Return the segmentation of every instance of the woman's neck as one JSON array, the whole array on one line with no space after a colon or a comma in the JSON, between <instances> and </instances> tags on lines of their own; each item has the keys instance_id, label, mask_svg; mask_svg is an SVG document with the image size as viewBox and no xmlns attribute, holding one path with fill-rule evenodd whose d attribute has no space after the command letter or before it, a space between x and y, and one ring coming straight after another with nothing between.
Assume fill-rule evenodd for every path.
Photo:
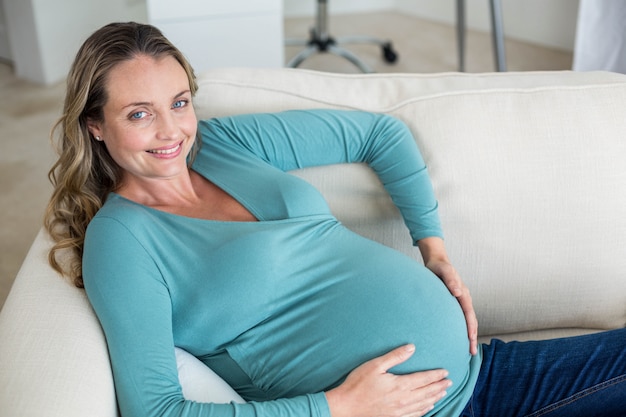
<instances>
[{"instance_id":1,"label":"woman's neck","mask_svg":"<svg viewBox=\"0 0 626 417\"><path fill-rule=\"evenodd\" d=\"M116 191L119 195L137 203L162 211L183 216L208 220L233 221L257 221L256 217L245 207L226 192L193 170L189 170L180 178L162 179L150 181L130 181L126 183Z\"/></svg>"}]
</instances>

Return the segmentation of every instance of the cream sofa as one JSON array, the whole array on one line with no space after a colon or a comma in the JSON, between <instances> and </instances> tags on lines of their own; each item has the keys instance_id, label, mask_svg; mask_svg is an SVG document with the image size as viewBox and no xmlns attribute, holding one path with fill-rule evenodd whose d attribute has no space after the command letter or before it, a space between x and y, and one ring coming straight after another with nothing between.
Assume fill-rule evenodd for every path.
<instances>
[{"instance_id":1,"label":"cream sofa","mask_svg":"<svg viewBox=\"0 0 626 417\"><path fill-rule=\"evenodd\" d=\"M527 339L578 334L626 326L626 76L608 73L577 73L569 72L423 75L407 74L343 75L283 69L232 69L207 72L199 78L200 89L195 104L199 117L206 118L246 112L263 112L299 108L324 108L361 109L392 114L410 124L428 165L440 205L440 212L450 256L473 293L482 338ZM0 315L0 417L83 417L114 416L118 414L104 336L83 292L57 276L45 262L49 242L42 232L33 244ZM296 172L322 189L336 215L349 227L418 258L395 208L368 167L361 165L339 165ZM178 351L179 365L184 391L189 398L220 401L240 400L225 384L183 352Z\"/></svg>"}]
</instances>

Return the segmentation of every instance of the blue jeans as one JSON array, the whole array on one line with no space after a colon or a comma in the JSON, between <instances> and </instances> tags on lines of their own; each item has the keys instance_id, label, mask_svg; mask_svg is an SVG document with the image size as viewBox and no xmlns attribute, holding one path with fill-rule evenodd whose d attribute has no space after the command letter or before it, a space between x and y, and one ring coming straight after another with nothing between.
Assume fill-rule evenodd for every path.
<instances>
[{"instance_id":1,"label":"blue jeans","mask_svg":"<svg viewBox=\"0 0 626 417\"><path fill-rule=\"evenodd\" d=\"M626 417L626 328L589 335L540 341L506 343L494 339L489 345L483 345L483 363L473 396L460 417L613 417Z\"/></svg>"}]
</instances>

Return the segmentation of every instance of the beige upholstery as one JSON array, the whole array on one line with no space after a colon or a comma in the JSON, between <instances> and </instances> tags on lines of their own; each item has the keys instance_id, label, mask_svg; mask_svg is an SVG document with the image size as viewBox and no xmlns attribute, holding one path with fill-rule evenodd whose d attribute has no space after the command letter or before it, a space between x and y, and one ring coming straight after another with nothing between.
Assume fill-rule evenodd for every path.
<instances>
[{"instance_id":1,"label":"beige upholstery","mask_svg":"<svg viewBox=\"0 0 626 417\"><path fill-rule=\"evenodd\" d=\"M624 105L626 98L626 76L608 73L576 73L572 72L416 75L412 74L339 75L288 69L227 69L202 74L195 104L199 117L207 118L237 113L325 107L366 110L393 114L409 124L426 159L436 192L450 256L471 289L481 325L481 337L528 338L568 335L626 326L626 312L626 151ZM116 416L116 406L105 342L97 321L83 293L62 280L46 264L45 252L49 243L43 233L38 236L20 272L0 316L0 417L57 416L61 417ZM296 172L320 188L338 217L349 227L420 259L397 213L369 168L359 165L315 168ZM196 386L189 398L206 399L220 386L220 402L231 398L224 384L179 352L181 380ZM204 393L196 388L203 383L209 384Z\"/></svg>"}]
</instances>

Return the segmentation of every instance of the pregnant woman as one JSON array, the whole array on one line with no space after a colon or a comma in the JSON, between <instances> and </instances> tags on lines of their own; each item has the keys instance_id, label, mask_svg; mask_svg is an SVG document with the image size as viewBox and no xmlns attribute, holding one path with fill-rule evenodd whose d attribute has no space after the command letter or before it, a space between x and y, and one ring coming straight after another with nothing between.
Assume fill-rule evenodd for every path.
<instances>
[{"instance_id":1,"label":"pregnant woman","mask_svg":"<svg viewBox=\"0 0 626 417\"><path fill-rule=\"evenodd\" d=\"M196 88L193 71L180 53L154 27L132 23L107 25L84 43L69 74L64 114L58 125L61 132L61 155L50 175L56 187L47 212L47 228L57 243L50 255L51 264L85 288L107 338L119 406L123 416L419 416L494 415L475 411L510 388L489 389L497 364L503 361L517 368L528 356L497 354L476 345L476 321L468 291L449 263L443 243L435 198L424 162L407 126L392 117L356 111L308 110L197 121L191 101ZM398 252L348 231L331 213L322 195L308 183L285 172L296 168L337 163L366 163L374 170L400 210L425 266ZM179 382L173 347L188 350L224 378L248 404L206 404L184 400ZM616 365L582 388L571 386L577 392L593 389L610 379L624 390L623 332L583 342L613 346L605 360ZM568 390L559 390L559 397L545 395L526 407L524 413L558 404ZM75 256L71 265L57 263L57 251L71 247ZM481 367L484 357L489 357L489 366Z\"/></svg>"}]
</instances>

